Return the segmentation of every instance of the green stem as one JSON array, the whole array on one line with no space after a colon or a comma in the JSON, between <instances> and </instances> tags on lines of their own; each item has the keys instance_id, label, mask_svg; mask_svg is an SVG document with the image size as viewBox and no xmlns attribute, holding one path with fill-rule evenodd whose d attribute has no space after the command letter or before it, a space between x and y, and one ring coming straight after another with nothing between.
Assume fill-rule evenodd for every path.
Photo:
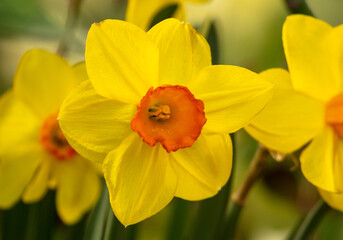
<instances>
[{"instance_id":1,"label":"green stem","mask_svg":"<svg viewBox=\"0 0 343 240\"><path fill-rule=\"evenodd\" d=\"M108 211L108 214L106 222L105 232L103 240L109 240L114 239L115 227L116 223L116 219L114 215L111 206Z\"/></svg>"},{"instance_id":2,"label":"green stem","mask_svg":"<svg viewBox=\"0 0 343 240\"><path fill-rule=\"evenodd\" d=\"M222 236L222 239L233 239L235 233L236 227L238 224L239 216L242 209L242 205L240 205L233 201L230 201L229 205L228 214L226 220L227 223L224 229L224 232Z\"/></svg>"},{"instance_id":3,"label":"green stem","mask_svg":"<svg viewBox=\"0 0 343 240\"><path fill-rule=\"evenodd\" d=\"M310 16L314 16L313 15L305 0L285 0L286 5L291 13L294 14L305 14Z\"/></svg>"},{"instance_id":4,"label":"green stem","mask_svg":"<svg viewBox=\"0 0 343 240\"><path fill-rule=\"evenodd\" d=\"M53 228L53 222L55 215L55 192L49 191L43 199L39 202L32 204L28 205L29 210L28 214L28 218L25 235L25 240L36 240L51 239L52 232Z\"/></svg>"},{"instance_id":5,"label":"green stem","mask_svg":"<svg viewBox=\"0 0 343 240\"><path fill-rule=\"evenodd\" d=\"M308 237L314 230L315 229L326 214L331 208L322 200L319 200L317 203L303 220L293 235L294 236L289 239L296 240L304 240L308 238Z\"/></svg>"},{"instance_id":6,"label":"green stem","mask_svg":"<svg viewBox=\"0 0 343 240\"><path fill-rule=\"evenodd\" d=\"M76 21L79 15L80 9L81 4L82 0L69 0L69 4L67 18L64 32L61 38L58 48L57 53L62 56L63 56L67 53L68 49L68 44L73 38L73 30L76 24Z\"/></svg>"},{"instance_id":7,"label":"green stem","mask_svg":"<svg viewBox=\"0 0 343 240\"><path fill-rule=\"evenodd\" d=\"M173 16L176 11L178 7L178 4L172 4L170 5L169 5L157 13L153 18L150 24L149 29L151 28L155 25L164 20Z\"/></svg>"},{"instance_id":8,"label":"green stem","mask_svg":"<svg viewBox=\"0 0 343 240\"><path fill-rule=\"evenodd\" d=\"M257 150L248 170L242 183L236 192L232 194L232 199L230 203L229 210L224 226L224 233L221 239L234 239L237 222L238 222L241 210L244 205L247 196L250 190L255 183L259 180L262 175L268 160L269 153L267 149L260 145Z\"/></svg>"},{"instance_id":9,"label":"green stem","mask_svg":"<svg viewBox=\"0 0 343 240\"><path fill-rule=\"evenodd\" d=\"M136 225L128 226L126 229L127 233L126 238L128 240L135 240L137 235L137 231L139 224L134 224Z\"/></svg>"},{"instance_id":10,"label":"green stem","mask_svg":"<svg viewBox=\"0 0 343 240\"><path fill-rule=\"evenodd\" d=\"M200 201L198 208L193 218L193 224L191 229L190 234L188 239L201 240L205 240L216 239L219 233L218 230L222 228L221 224L224 218L230 194L231 187L232 183L232 176L230 176L230 179L217 195L211 198L204 200ZM232 134L231 136L233 148L234 149L235 144L234 135Z\"/></svg>"},{"instance_id":11,"label":"green stem","mask_svg":"<svg viewBox=\"0 0 343 240\"><path fill-rule=\"evenodd\" d=\"M71 226L66 226L62 231L66 233L66 235L54 240L62 239L65 240L80 240L84 239L84 237L85 229L88 217L89 214L85 214L79 222Z\"/></svg>"},{"instance_id":12,"label":"green stem","mask_svg":"<svg viewBox=\"0 0 343 240\"><path fill-rule=\"evenodd\" d=\"M164 238L168 240L181 239L184 237L185 231L185 227L187 224L187 220L189 220L189 215L191 211L192 203L193 202L186 201L182 199L176 198L174 198L173 202L174 206L172 214L168 225L167 236Z\"/></svg>"},{"instance_id":13,"label":"green stem","mask_svg":"<svg viewBox=\"0 0 343 240\"><path fill-rule=\"evenodd\" d=\"M211 50L212 64L216 65L219 64L220 64L220 52L218 46L219 48L219 41L216 26L215 22L211 22L206 36L205 36L210 46Z\"/></svg>"},{"instance_id":14,"label":"green stem","mask_svg":"<svg viewBox=\"0 0 343 240\"><path fill-rule=\"evenodd\" d=\"M226 214L230 201L230 197L234 178L234 174L236 162L236 144L235 133L231 133L230 136L232 143L233 154L232 157L232 165L231 174L229 180L227 184L222 191L224 191L222 205L221 204L222 211L220 212L219 221L218 226L217 224L216 238L217 240L221 236L223 227L224 227L224 222Z\"/></svg>"},{"instance_id":15,"label":"green stem","mask_svg":"<svg viewBox=\"0 0 343 240\"><path fill-rule=\"evenodd\" d=\"M103 239L106 240L112 240L116 239L125 240L136 240L137 226L139 224L131 225L125 228L117 219L114 214L112 209L111 206L108 210L108 213L106 223L105 231Z\"/></svg>"},{"instance_id":16,"label":"green stem","mask_svg":"<svg viewBox=\"0 0 343 240\"><path fill-rule=\"evenodd\" d=\"M3 210L0 210L0 240L3 240L3 231L4 233L3 226Z\"/></svg>"},{"instance_id":17,"label":"green stem","mask_svg":"<svg viewBox=\"0 0 343 240\"><path fill-rule=\"evenodd\" d=\"M18 229L27 229L28 221L29 209L29 205L23 204L21 201L14 206L10 209L6 210L3 210L2 215L2 230L0 233L1 234L3 239L5 240L10 239L25 239L26 231L18 231Z\"/></svg>"},{"instance_id":18,"label":"green stem","mask_svg":"<svg viewBox=\"0 0 343 240\"><path fill-rule=\"evenodd\" d=\"M237 204L243 206L245 202L247 196L251 188L262 175L266 165L268 158L269 154L268 150L264 147L260 145L259 146L252 161L240 187L238 189L233 195L232 198Z\"/></svg>"},{"instance_id":19,"label":"green stem","mask_svg":"<svg viewBox=\"0 0 343 240\"><path fill-rule=\"evenodd\" d=\"M101 240L103 236L105 227L105 221L110 207L109 204L109 200L108 191L106 185L104 185L102 193L100 198L96 206L93 210L89 217L87 226L86 227L85 238L83 239L88 240Z\"/></svg>"}]
</instances>

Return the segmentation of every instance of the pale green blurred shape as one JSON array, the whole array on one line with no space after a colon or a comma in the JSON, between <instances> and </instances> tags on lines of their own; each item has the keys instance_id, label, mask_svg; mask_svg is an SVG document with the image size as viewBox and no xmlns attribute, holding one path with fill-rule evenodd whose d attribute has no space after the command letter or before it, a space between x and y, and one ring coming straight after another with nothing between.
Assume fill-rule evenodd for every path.
<instances>
[{"instance_id":1,"label":"pale green blurred shape","mask_svg":"<svg viewBox=\"0 0 343 240\"><path fill-rule=\"evenodd\" d=\"M281 38L281 28L284 20L287 14L287 10L282 0L242 0L238 1L230 0L213 0L207 6L195 5L188 5L188 14L190 22L202 23L201 18L205 16L205 19L209 21L215 21L219 37L220 62L224 64L228 64L244 66L256 71L261 71L267 68L285 66Z\"/></svg>"},{"instance_id":2,"label":"pale green blurred shape","mask_svg":"<svg viewBox=\"0 0 343 240\"><path fill-rule=\"evenodd\" d=\"M325 21L334 26L338 25L343 24L343 1L341 0L306 0L309 6L313 13L316 17Z\"/></svg>"},{"instance_id":3,"label":"pale green blurred shape","mask_svg":"<svg viewBox=\"0 0 343 240\"><path fill-rule=\"evenodd\" d=\"M289 12L285 4L285 0L213 0L206 4L187 4L187 20L193 23L200 25L205 21L215 21L219 35L220 63L237 65L246 67L252 70L259 72L268 68L277 67L287 67L284 56L282 44L282 26L285 19ZM343 23L343 0L307 0L308 3L315 16L335 26Z\"/></svg>"},{"instance_id":4,"label":"pale green blurred shape","mask_svg":"<svg viewBox=\"0 0 343 240\"><path fill-rule=\"evenodd\" d=\"M41 48L52 52L56 51L59 42L62 35L67 15L68 4L69 0L0 0L0 94L11 86L13 77L21 56L28 50L34 48ZM69 62L73 64L84 60L84 54L85 42L88 31L92 23L108 18L116 18L123 19L125 10L126 1L112 0L101 0L97 1L89 0L83 0L83 4L81 8L80 17L77 22L74 34L74 40L70 45L70 51L67 56Z\"/></svg>"}]
</instances>

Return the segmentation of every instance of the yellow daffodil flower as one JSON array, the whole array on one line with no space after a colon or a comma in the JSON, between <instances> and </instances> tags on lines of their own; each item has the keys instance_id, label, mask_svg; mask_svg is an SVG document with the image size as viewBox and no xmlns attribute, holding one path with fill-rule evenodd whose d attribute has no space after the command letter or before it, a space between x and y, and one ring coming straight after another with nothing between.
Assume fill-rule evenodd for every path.
<instances>
[{"instance_id":1,"label":"yellow daffodil flower","mask_svg":"<svg viewBox=\"0 0 343 240\"><path fill-rule=\"evenodd\" d=\"M184 2L204 3L210 0L143 0L145 1L139 0L129 0L126 13L126 21L133 23L145 30L147 30L151 23L154 17L160 11L169 6L176 4L178 8L175 14L174 12L174 17L183 20L185 19L184 6Z\"/></svg>"},{"instance_id":2,"label":"yellow daffodil flower","mask_svg":"<svg viewBox=\"0 0 343 240\"><path fill-rule=\"evenodd\" d=\"M14 78L14 87L3 95L0 100L0 152L0 208L9 208L21 198L26 203L36 202L44 196L48 188L57 189L56 204L58 214L66 224L72 224L79 220L85 212L91 208L97 201L101 187L99 172L91 162L78 155L69 145L61 131L57 119L58 111L63 100L72 89L86 78L85 64L81 63L71 67L62 57L42 50L34 49L25 53L20 62Z\"/></svg>"},{"instance_id":3,"label":"yellow daffodil flower","mask_svg":"<svg viewBox=\"0 0 343 240\"><path fill-rule=\"evenodd\" d=\"M147 33L131 23L115 20L106 20L98 24L93 24L88 34L86 45L86 66L90 79L79 86L63 103L59 114L60 124L63 132L70 143L79 153L90 159L103 163L103 172L109 189L111 205L116 216L125 225L134 224L158 212L168 204L174 196L189 200L198 200L214 196L227 181L230 175L232 160L232 146L228 133L236 131L247 124L264 106L271 96L272 85L268 83L251 71L235 66L212 66L210 49L205 39L193 29L191 25L175 19L168 19L156 25Z\"/></svg>"},{"instance_id":4,"label":"yellow daffodil flower","mask_svg":"<svg viewBox=\"0 0 343 240\"><path fill-rule=\"evenodd\" d=\"M280 69L272 69L262 73L270 81L275 83L275 94L270 103L253 121L246 129L253 137L269 148L284 153L289 153L299 148L307 142L313 139L300 156L301 168L305 176L311 183L320 188L325 200L330 201L336 197L327 192L343 192L343 74L342 68L343 44L343 25L334 28L322 21L309 16L297 15L292 15L285 21L283 29L283 42L287 61L290 73ZM337 204L340 200L334 200L331 205Z\"/></svg>"},{"instance_id":5,"label":"yellow daffodil flower","mask_svg":"<svg viewBox=\"0 0 343 240\"><path fill-rule=\"evenodd\" d=\"M321 102L293 89L289 73L285 69L278 68L264 71L259 75L274 85L273 98L261 112L253 120L250 125L246 126L245 130L252 136L268 148L279 153L284 154L290 153L298 149L307 142L311 140L320 130L324 125L324 108Z\"/></svg>"}]
</instances>

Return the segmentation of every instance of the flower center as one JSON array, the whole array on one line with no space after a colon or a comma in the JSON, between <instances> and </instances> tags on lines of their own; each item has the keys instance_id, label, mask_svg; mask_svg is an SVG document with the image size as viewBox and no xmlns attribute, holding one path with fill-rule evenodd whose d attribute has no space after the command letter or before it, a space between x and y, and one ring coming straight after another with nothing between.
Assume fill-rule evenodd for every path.
<instances>
[{"instance_id":1,"label":"flower center","mask_svg":"<svg viewBox=\"0 0 343 240\"><path fill-rule=\"evenodd\" d=\"M326 108L326 113L325 117L326 123L332 126L336 133L340 138L343 138L343 92L334 97L327 103Z\"/></svg>"},{"instance_id":2,"label":"flower center","mask_svg":"<svg viewBox=\"0 0 343 240\"><path fill-rule=\"evenodd\" d=\"M137 111L131 122L131 126L132 130L138 133L142 137L144 142L148 143L150 146L154 146L158 142L160 142L167 152L176 151L179 149L192 146L201 133L202 128L206 122L206 119L204 111L204 105L202 101L194 98L194 95L190 92L188 88L181 86L164 85L157 88L156 89L150 88L137 107Z\"/></svg>"},{"instance_id":3,"label":"flower center","mask_svg":"<svg viewBox=\"0 0 343 240\"><path fill-rule=\"evenodd\" d=\"M161 105L157 104L148 109L149 114L149 118L151 119L158 120L165 120L169 119L171 115L170 108L168 105Z\"/></svg>"},{"instance_id":4,"label":"flower center","mask_svg":"<svg viewBox=\"0 0 343 240\"><path fill-rule=\"evenodd\" d=\"M70 146L63 134L60 128L59 124L57 120L58 113L56 113L46 118L42 126L40 134L40 140L45 150L51 154L56 158L59 160L66 160L72 158L76 153L74 149Z\"/></svg>"}]
</instances>

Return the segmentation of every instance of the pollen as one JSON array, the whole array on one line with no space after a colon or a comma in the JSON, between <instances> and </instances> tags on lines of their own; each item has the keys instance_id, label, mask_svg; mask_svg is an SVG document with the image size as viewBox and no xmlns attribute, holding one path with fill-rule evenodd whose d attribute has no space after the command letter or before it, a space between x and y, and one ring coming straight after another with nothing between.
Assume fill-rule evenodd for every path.
<instances>
[{"instance_id":1,"label":"pollen","mask_svg":"<svg viewBox=\"0 0 343 240\"><path fill-rule=\"evenodd\" d=\"M152 119L160 121L161 120L167 120L169 119L171 114L170 107L167 105L163 105L155 104L154 106L150 107L148 111L149 113L149 118Z\"/></svg>"},{"instance_id":2,"label":"pollen","mask_svg":"<svg viewBox=\"0 0 343 240\"><path fill-rule=\"evenodd\" d=\"M155 146L156 143L160 143L168 153L180 149L192 146L199 136L206 121L204 110L204 105L202 101L195 98L188 88L177 85L166 85L155 88L157 89L150 88L137 107L137 111L131 122L131 126L132 130L138 133L144 142L148 143L151 146Z\"/></svg>"},{"instance_id":3,"label":"pollen","mask_svg":"<svg viewBox=\"0 0 343 240\"><path fill-rule=\"evenodd\" d=\"M332 126L336 133L340 138L343 138L343 93L340 93L334 97L327 103L326 108L326 112L325 119L327 124L331 126Z\"/></svg>"},{"instance_id":4,"label":"pollen","mask_svg":"<svg viewBox=\"0 0 343 240\"><path fill-rule=\"evenodd\" d=\"M46 151L52 155L58 160L66 160L72 158L76 153L74 149L70 146L62 132L60 128L59 124L57 120L58 113L50 115L46 118L42 126L40 134L40 140L43 147Z\"/></svg>"}]
</instances>

